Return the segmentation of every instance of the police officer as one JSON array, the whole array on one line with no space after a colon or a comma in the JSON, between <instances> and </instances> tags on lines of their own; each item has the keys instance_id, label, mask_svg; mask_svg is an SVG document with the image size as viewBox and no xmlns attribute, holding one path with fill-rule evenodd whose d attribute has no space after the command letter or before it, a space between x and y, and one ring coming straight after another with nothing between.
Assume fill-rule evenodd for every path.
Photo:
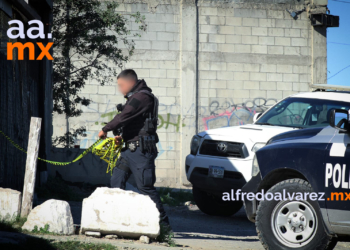
<instances>
[{"instance_id":1,"label":"police officer","mask_svg":"<svg viewBox=\"0 0 350 250\"><path fill-rule=\"evenodd\" d=\"M113 171L111 179L111 187L125 189L126 183L131 173L134 174L136 184L141 193L149 196L155 203L160 213L162 223L169 226L169 221L160 199L160 197L154 185L156 180L155 169L155 159L158 153L156 146L158 141L158 137L156 132L158 115L158 100L152 93L152 89L148 87L144 80L138 80L136 72L131 69L126 69L119 74L117 78L118 86L119 90L127 100L124 105L118 105L118 109L122 112L115 116L113 120L106 124L99 133L99 138L106 138L108 132L113 130L117 144L120 144L123 138L125 145L121 152L121 155ZM116 135L122 130L121 135Z\"/></svg>"}]
</instances>

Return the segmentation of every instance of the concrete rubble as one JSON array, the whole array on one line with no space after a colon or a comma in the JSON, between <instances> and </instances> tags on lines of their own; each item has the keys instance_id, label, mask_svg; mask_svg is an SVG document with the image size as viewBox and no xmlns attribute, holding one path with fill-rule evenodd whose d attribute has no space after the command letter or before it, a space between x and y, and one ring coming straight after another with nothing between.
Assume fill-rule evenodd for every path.
<instances>
[{"instance_id":1,"label":"concrete rubble","mask_svg":"<svg viewBox=\"0 0 350 250\"><path fill-rule=\"evenodd\" d=\"M73 219L70 208L68 202L64 201L51 199L36 207L31 211L26 222L21 229L25 230L32 231L36 225L39 231L41 227L44 228L47 223L49 227L48 231L53 233L66 235L70 235L74 234L74 230Z\"/></svg>"},{"instance_id":2,"label":"concrete rubble","mask_svg":"<svg viewBox=\"0 0 350 250\"><path fill-rule=\"evenodd\" d=\"M107 188L97 188L91 196L83 200L82 216L81 221L81 234L85 234L87 232L99 232L103 235L115 234L114 235L138 238L141 236L147 236L151 238L156 238L160 232L159 218L160 216L155 204L149 197L132 191L127 191L116 188Z\"/></svg>"},{"instance_id":3,"label":"concrete rubble","mask_svg":"<svg viewBox=\"0 0 350 250\"><path fill-rule=\"evenodd\" d=\"M0 218L3 219L9 220L13 219L18 215L20 215L21 203L21 199L22 197L21 192L14 190L6 188L0 188Z\"/></svg>"}]
</instances>

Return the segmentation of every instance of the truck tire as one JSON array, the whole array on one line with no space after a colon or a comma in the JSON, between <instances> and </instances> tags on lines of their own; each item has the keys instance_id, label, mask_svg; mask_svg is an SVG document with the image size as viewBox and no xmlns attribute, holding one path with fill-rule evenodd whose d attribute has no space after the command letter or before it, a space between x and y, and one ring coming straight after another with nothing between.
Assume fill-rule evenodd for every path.
<instances>
[{"instance_id":1,"label":"truck tire","mask_svg":"<svg viewBox=\"0 0 350 250\"><path fill-rule=\"evenodd\" d=\"M312 249L319 250L330 250L335 247L334 240L327 232L325 227L318 203L309 199L305 200L288 199L286 200L268 200L264 199L260 203L257 210L256 223L256 228L259 239L265 249L293 250L308 250ZM271 193L283 193L283 189L286 193L298 193L313 192L311 186L307 181L300 179L291 179L280 182L267 191Z\"/></svg>"},{"instance_id":2,"label":"truck tire","mask_svg":"<svg viewBox=\"0 0 350 250\"><path fill-rule=\"evenodd\" d=\"M203 212L209 215L216 216L224 216L226 217L231 216L239 211L243 205L244 204L240 201L224 201L222 200L222 196L216 196L212 194L208 194L208 193L198 188L194 187L193 188L193 194L194 200L199 209Z\"/></svg>"}]
</instances>

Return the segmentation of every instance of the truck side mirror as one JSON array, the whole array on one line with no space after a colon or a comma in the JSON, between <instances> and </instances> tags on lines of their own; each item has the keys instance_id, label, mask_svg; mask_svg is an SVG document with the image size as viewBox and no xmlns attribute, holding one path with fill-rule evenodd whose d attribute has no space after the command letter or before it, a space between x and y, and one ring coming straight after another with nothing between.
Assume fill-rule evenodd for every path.
<instances>
[{"instance_id":1,"label":"truck side mirror","mask_svg":"<svg viewBox=\"0 0 350 250\"><path fill-rule=\"evenodd\" d=\"M253 117L253 123L254 123L259 119L262 114L263 113L256 113Z\"/></svg>"},{"instance_id":2,"label":"truck side mirror","mask_svg":"<svg viewBox=\"0 0 350 250\"><path fill-rule=\"evenodd\" d=\"M350 114L350 110L339 109L335 109L331 111L330 118L329 122L331 127L337 129L342 132L350 132L350 126L349 128L350 120L349 122Z\"/></svg>"}]
</instances>

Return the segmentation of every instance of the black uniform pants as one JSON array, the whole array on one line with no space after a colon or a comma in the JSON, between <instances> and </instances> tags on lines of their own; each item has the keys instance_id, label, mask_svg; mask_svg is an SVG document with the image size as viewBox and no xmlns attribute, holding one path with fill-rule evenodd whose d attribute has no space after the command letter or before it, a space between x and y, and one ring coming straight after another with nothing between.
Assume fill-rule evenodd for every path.
<instances>
[{"instance_id":1,"label":"black uniform pants","mask_svg":"<svg viewBox=\"0 0 350 250\"><path fill-rule=\"evenodd\" d=\"M123 166L120 166L120 164L127 165L134 176L136 184L138 189L142 194L147 195L155 202L156 206L160 213L160 217L163 218L166 216L166 213L161 202L160 197L154 185L156 180L155 169L155 158L157 157L157 153L150 153L148 152L142 153L138 146L137 149L133 152L130 151L130 149L126 149L122 150L121 155L117 162L116 166L113 170L113 173L111 179L111 187L125 189L126 183L131 173L124 170Z\"/></svg>"}]
</instances>

